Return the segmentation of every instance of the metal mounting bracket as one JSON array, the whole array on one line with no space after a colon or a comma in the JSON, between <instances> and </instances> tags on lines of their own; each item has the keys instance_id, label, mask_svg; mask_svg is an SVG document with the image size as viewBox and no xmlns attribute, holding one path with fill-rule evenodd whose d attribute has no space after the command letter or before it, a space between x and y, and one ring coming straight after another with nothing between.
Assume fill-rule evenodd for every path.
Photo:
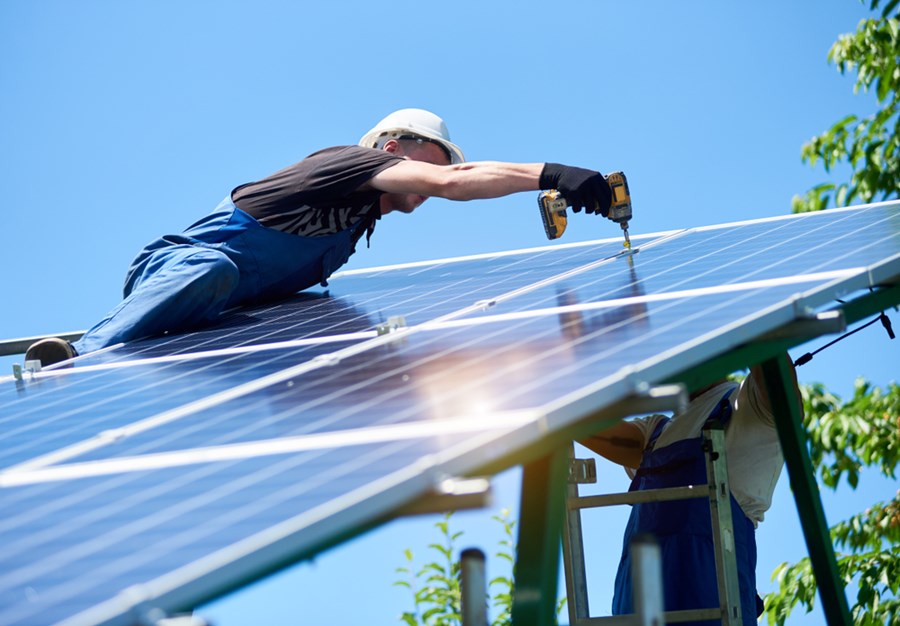
<instances>
[{"instance_id":1,"label":"metal mounting bracket","mask_svg":"<svg viewBox=\"0 0 900 626\"><path fill-rule=\"evenodd\" d=\"M593 484L597 482L597 472L595 459L591 458L583 459L573 457L570 461L568 477L569 484Z\"/></svg>"},{"instance_id":2,"label":"metal mounting bracket","mask_svg":"<svg viewBox=\"0 0 900 626\"><path fill-rule=\"evenodd\" d=\"M759 337L756 341L768 341L791 338L809 338L827 334L843 333L846 329L846 321L842 310L832 310L801 317L782 327Z\"/></svg>"},{"instance_id":3,"label":"metal mounting bracket","mask_svg":"<svg viewBox=\"0 0 900 626\"><path fill-rule=\"evenodd\" d=\"M490 480L486 478L473 478L469 479L451 478L443 481L429 493L418 500L405 506L398 512L397 517L425 514L441 513L451 510L460 510L485 508L491 505L492 493Z\"/></svg>"},{"instance_id":4,"label":"metal mounting bracket","mask_svg":"<svg viewBox=\"0 0 900 626\"><path fill-rule=\"evenodd\" d=\"M387 321L376 325L376 331L379 336L390 334L395 332L402 328L407 328L407 323L405 317L401 315L396 316L390 316Z\"/></svg>"}]
</instances>

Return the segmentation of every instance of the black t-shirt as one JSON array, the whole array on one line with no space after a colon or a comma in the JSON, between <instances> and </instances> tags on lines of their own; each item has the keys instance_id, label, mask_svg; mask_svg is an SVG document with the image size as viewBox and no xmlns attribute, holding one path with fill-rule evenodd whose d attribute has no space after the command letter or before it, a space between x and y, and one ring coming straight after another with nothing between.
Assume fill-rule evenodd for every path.
<instances>
[{"instance_id":1,"label":"black t-shirt","mask_svg":"<svg viewBox=\"0 0 900 626\"><path fill-rule=\"evenodd\" d=\"M383 170L399 162L402 158L381 150L357 146L344 146L324 149L262 180L241 185L233 190L231 196L236 206L253 217L264 226L288 233L305 236L324 236L338 232L365 220L370 235L375 220L380 217L379 200L383 192L375 190L357 191L359 187ZM360 229L356 240L364 229Z\"/></svg>"}]
</instances>

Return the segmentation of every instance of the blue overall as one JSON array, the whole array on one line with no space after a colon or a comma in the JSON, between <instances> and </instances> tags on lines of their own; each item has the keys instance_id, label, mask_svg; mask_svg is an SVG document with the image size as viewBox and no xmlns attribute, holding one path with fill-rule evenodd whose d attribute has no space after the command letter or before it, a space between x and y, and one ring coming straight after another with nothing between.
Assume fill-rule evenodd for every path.
<instances>
[{"instance_id":1,"label":"blue overall","mask_svg":"<svg viewBox=\"0 0 900 626\"><path fill-rule=\"evenodd\" d=\"M180 331L213 321L224 309L239 305L285 297L324 281L350 257L354 247L354 233L361 223L328 236L306 237L286 233L265 227L235 206L229 195L219 205L214 212L192 225L181 234L164 236L145 247L134 260L126 276L123 301L73 345L80 355L115 344L160 334L166 331Z\"/></svg>"},{"instance_id":2,"label":"blue overall","mask_svg":"<svg viewBox=\"0 0 900 626\"><path fill-rule=\"evenodd\" d=\"M660 543L664 592L664 609L668 611L719 607L719 602L709 503L706 497L665 502L653 502L634 505L626 529L622 554L616 577L612 611L614 615L633 613L633 592L629 548L632 537L639 532L651 532ZM644 451L642 462L628 491L653 489L707 483L705 454L702 449L703 437L679 441L658 449L653 446L669 419L665 419L657 425ZM758 612L755 578L756 558L755 527L732 495L731 502L743 624L756 624ZM730 391L722 399L707 420L719 420L724 426L731 417ZM682 622L687 625L720 624L722 620Z\"/></svg>"}]
</instances>

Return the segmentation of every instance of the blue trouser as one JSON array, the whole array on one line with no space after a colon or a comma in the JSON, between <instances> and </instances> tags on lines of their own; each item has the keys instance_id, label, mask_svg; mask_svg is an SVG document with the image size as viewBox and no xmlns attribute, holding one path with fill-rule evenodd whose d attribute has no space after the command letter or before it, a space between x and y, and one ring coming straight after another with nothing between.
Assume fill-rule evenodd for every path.
<instances>
[{"instance_id":1,"label":"blue trouser","mask_svg":"<svg viewBox=\"0 0 900 626\"><path fill-rule=\"evenodd\" d=\"M301 237L266 228L234 205L229 196L221 202L214 212L192 225L181 234L162 237L145 247L134 260L126 276L123 301L73 345L80 355L115 344L160 334L166 331L181 331L213 321L225 308L284 297L323 282L334 271L346 262L353 250L354 227L325 237Z\"/></svg>"},{"instance_id":2,"label":"blue trouser","mask_svg":"<svg viewBox=\"0 0 900 626\"><path fill-rule=\"evenodd\" d=\"M664 607L666 611L719 607L718 588L711 528L710 505L706 497L666 502L652 502L634 505L626 529L622 554L616 577L612 611L614 615L633 614L633 587L630 575L630 541L636 533L649 532L655 536L660 544L664 593ZM701 437L677 442L659 449L645 449L641 465L629 490L642 490L707 483L706 464ZM731 502L743 624L755 624L757 620L756 584L755 580L756 558L755 528L732 495ZM662 428L658 428L647 447L652 448ZM722 623L705 621L681 622L688 625Z\"/></svg>"}]
</instances>

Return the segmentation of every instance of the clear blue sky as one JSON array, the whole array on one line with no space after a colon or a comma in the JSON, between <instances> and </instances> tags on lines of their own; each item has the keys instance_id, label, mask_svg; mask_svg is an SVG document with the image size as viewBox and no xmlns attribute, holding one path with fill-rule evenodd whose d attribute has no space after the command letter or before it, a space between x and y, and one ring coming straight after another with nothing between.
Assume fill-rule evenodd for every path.
<instances>
[{"instance_id":1,"label":"clear blue sky","mask_svg":"<svg viewBox=\"0 0 900 626\"><path fill-rule=\"evenodd\" d=\"M785 214L792 196L828 178L800 162L800 145L846 114L871 112L874 98L852 93L852 81L826 63L827 51L839 33L852 31L868 11L856 0L818 0L734 2L516 1L480 2L217 2L7 1L0 4L0 174L6 215L0 252L3 281L0 336L9 338L84 329L117 303L125 270L137 250L160 234L180 230L208 211L237 184L264 176L324 146L353 143L381 117L398 108L423 106L443 116L469 160L550 161L627 173L635 207L634 234ZM202 610L220 626L251 624L391 624L411 603L403 590L390 586L407 546L423 557L436 517L394 523ZM361 249L347 267L361 267L545 244L533 193L499 199L466 203L431 200L411 216L393 214L380 223L370 249ZM882 386L896 378L898 345L875 326L821 355L798 372L802 382L821 381L846 398L859 374ZM779 562L805 554L794 507L784 476L760 533L760 589L770 590L769 574ZM592 605L605 610L609 595L622 520L590 520ZM463 543L494 552L501 533L489 516L502 507L518 508L515 469L497 480L496 510L462 514L454 520L465 534ZM832 522L894 492L896 486L864 475L862 490L826 497L826 513ZM564 242L615 236L615 224L580 214L572 219ZM604 465L600 478L621 487L620 471ZM504 572L496 558L488 564L490 576ZM791 624L820 624L816 615ZM14 359L1 358L6 373Z\"/></svg>"}]
</instances>

